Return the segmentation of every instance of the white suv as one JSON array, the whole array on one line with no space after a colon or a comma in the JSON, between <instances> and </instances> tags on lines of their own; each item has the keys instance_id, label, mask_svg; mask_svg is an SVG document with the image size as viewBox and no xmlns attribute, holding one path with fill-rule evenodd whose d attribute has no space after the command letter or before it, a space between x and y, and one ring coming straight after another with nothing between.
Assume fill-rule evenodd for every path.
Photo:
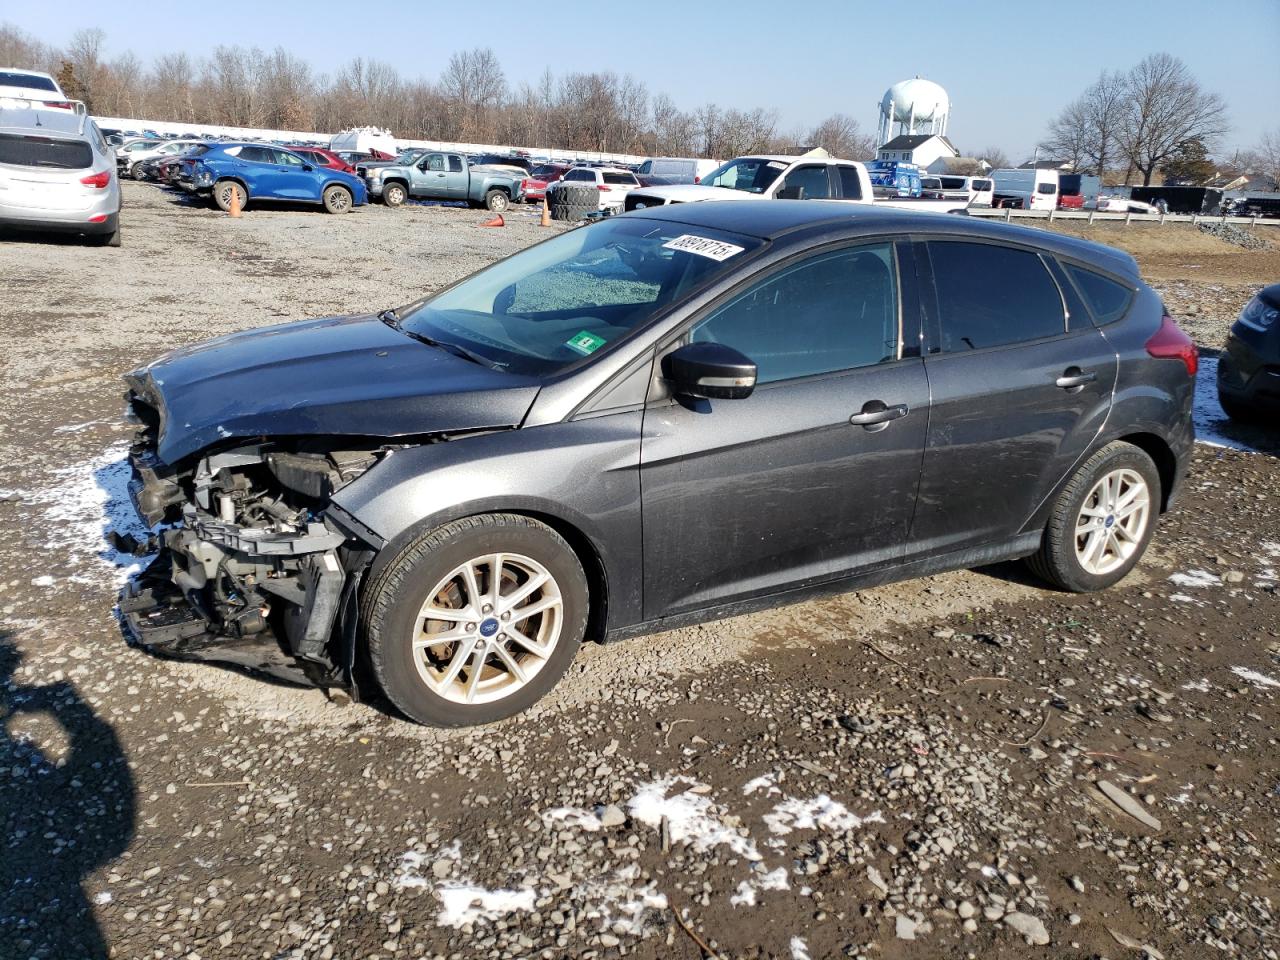
<instances>
[{"instance_id":1,"label":"white suv","mask_svg":"<svg viewBox=\"0 0 1280 960\"><path fill-rule=\"evenodd\" d=\"M83 112L83 104L68 99L52 76L46 73L12 68L0 68L0 108L19 109L34 107L45 109L59 109L74 112Z\"/></svg>"},{"instance_id":2,"label":"white suv","mask_svg":"<svg viewBox=\"0 0 1280 960\"><path fill-rule=\"evenodd\" d=\"M581 183L595 185L599 194L599 210L612 209L621 211L627 194L641 185L634 174L627 169L606 167L575 167L566 172L559 182L549 186L548 191L558 190L558 183Z\"/></svg>"}]
</instances>

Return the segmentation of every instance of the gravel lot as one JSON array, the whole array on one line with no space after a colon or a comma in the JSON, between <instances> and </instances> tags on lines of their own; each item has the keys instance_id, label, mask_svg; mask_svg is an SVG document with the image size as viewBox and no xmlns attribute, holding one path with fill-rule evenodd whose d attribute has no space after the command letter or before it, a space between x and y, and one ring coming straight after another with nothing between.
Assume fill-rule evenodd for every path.
<instances>
[{"instance_id":1,"label":"gravel lot","mask_svg":"<svg viewBox=\"0 0 1280 960\"><path fill-rule=\"evenodd\" d=\"M1202 443L1179 509L1164 521L1145 563L1114 591L1087 599L1046 591L1014 565L934 577L585 651L553 696L528 714L483 730L444 732L410 726L379 705L349 704L216 668L160 661L125 645L111 611L125 568L100 539L105 525L127 525L119 374L171 346L261 324L401 304L547 234L519 210L503 229L479 229L487 213L444 207L366 208L348 216L251 208L238 222L147 185L126 183L123 249L0 238L0 313L6 325L0 427L0 958L73 958L720 957L1242 957L1280 957L1280 434L1228 426L1208 394L1197 411ZM1144 227L1104 238L1130 248L1212 362L1230 321L1262 279L1280 277L1280 253L1236 249L1210 236Z\"/></svg>"}]
</instances>

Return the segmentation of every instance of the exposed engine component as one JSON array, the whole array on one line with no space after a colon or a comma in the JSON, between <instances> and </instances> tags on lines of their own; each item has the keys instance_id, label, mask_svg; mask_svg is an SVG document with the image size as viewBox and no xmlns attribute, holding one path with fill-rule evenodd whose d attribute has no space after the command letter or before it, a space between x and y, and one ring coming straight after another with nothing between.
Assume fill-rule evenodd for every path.
<instances>
[{"instance_id":1,"label":"exposed engine component","mask_svg":"<svg viewBox=\"0 0 1280 960\"><path fill-rule=\"evenodd\" d=\"M150 523L163 525L158 537L159 556L121 599L121 610L134 636L155 650L182 658L227 660L297 681L328 684L341 682L342 657L336 657L332 642L351 571L368 562L364 545L325 514L330 496L386 456L388 447L324 452L257 443L205 455L182 471L167 467L154 456L154 425L143 415L139 438L130 455L135 474L130 489L140 514ZM133 398L134 412L145 404Z\"/></svg>"}]
</instances>

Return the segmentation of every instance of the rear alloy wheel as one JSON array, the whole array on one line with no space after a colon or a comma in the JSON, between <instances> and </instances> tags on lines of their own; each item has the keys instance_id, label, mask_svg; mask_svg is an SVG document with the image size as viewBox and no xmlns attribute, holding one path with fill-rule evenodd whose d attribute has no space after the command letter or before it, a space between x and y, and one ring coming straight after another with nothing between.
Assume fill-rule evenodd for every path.
<instances>
[{"instance_id":1,"label":"rear alloy wheel","mask_svg":"<svg viewBox=\"0 0 1280 960\"><path fill-rule=\"evenodd\" d=\"M485 198L485 206L491 211L499 214L503 213L508 209L510 202L508 195L504 191L495 188L488 191Z\"/></svg>"},{"instance_id":2,"label":"rear alloy wheel","mask_svg":"<svg viewBox=\"0 0 1280 960\"><path fill-rule=\"evenodd\" d=\"M232 194L238 194L240 210L244 210L247 204L247 195L243 187L234 181L228 180L222 180L215 184L212 193L216 205L224 212L229 212L232 207Z\"/></svg>"},{"instance_id":3,"label":"rear alloy wheel","mask_svg":"<svg viewBox=\"0 0 1280 960\"><path fill-rule=\"evenodd\" d=\"M382 197L385 205L391 207L398 207L404 204L407 199L407 190L401 183L388 183L383 188Z\"/></svg>"},{"instance_id":4,"label":"rear alloy wheel","mask_svg":"<svg viewBox=\"0 0 1280 960\"><path fill-rule=\"evenodd\" d=\"M577 557L563 538L542 523L523 516L496 514L459 520L419 538L390 562L365 593L365 616L370 660L381 688L394 705L412 719L431 725L458 726L488 723L521 712L550 690L567 669L586 631L589 589Z\"/></svg>"},{"instance_id":5,"label":"rear alloy wheel","mask_svg":"<svg viewBox=\"0 0 1280 960\"><path fill-rule=\"evenodd\" d=\"M131 179L138 181L142 181L146 179L145 175L141 167L141 163L135 163L130 166L129 172Z\"/></svg>"},{"instance_id":6,"label":"rear alloy wheel","mask_svg":"<svg viewBox=\"0 0 1280 960\"><path fill-rule=\"evenodd\" d=\"M1098 451L1079 469L1056 500L1039 552L1029 559L1030 566L1039 575L1059 587L1075 592L1088 592L1108 588L1121 580L1139 562L1153 534L1161 497L1160 479L1154 463L1144 451L1127 443L1115 442Z\"/></svg>"},{"instance_id":7,"label":"rear alloy wheel","mask_svg":"<svg viewBox=\"0 0 1280 960\"><path fill-rule=\"evenodd\" d=\"M349 190L339 185L331 185L324 190L323 197L323 204L326 211L332 214L350 213L353 207L353 199Z\"/></svg>"}]
</instances>

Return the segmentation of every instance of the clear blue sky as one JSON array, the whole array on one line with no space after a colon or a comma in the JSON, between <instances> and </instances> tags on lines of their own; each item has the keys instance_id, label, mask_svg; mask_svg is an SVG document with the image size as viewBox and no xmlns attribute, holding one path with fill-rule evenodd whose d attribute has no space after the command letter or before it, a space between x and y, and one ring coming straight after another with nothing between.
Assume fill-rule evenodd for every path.
<instances>
[{"instance_id":1,"label":"clear blue sky","mask_svg":"<svg viewBox=\"0 0 1280 960\"><path fill-rule=\"evenodd\" d=\"M1199 0L1019 0L994 4L913 0L898 4L860 0L737 0L733 2L602 4L553 4L489 0L476 4L431 0L379 5L332 0L233 0L173 7L63 0L55 4L11 2L0 5L0 22L10 23L50 44L63 45L78 28L96 26L106 30L110 55L131 50L146 62L156 54L180 50L202 57L220 42L271 49L280 44L328 74L356 55L388 62L406 76L435 77L453 50L474 46L492 46L512 84L536 80L546 66L556 72L610 70L643 78L652 92L666 92L684 109L710 101L726 107L778 109L784 130L813 125L833 112L847 113L874 132L879 98L892 82L919 74L944 85L954 102L949 134L963 152L999 144L1016 162L1029 153L1051 117L1104 69L1126 68L1150 52L1167 52L1182 58L1205 86L1228 99L1232 129L1224 145L1247 147L1280 124L1280 0L1233 0L1228 5ZM543 19L571 28L571 42L551 40ZM567 12L539 16L551 8Z\"/></svg>"}]
</instances>

